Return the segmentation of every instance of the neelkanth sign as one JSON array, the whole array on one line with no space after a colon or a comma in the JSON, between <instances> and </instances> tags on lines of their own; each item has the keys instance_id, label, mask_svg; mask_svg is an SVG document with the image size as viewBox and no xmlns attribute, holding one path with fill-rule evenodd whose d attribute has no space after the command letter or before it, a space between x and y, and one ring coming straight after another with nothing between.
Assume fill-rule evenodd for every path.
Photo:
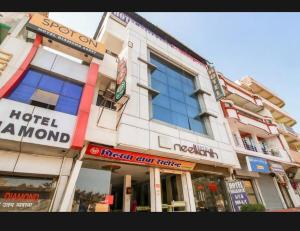
<instances>
[{"instance_id":1,"label":"neelkanth sign","mask_svg":"<svg viewBox=\"0 0 300 231\"><path fill-rule=\"evenodd\" d=\"M114 160L115 161L131 163L139 165L152 166L164 168L168 168L180 170L193 170L195 166L195 163L179 160L172 159L156 156L128 151L101 146L97 145L89 144L87 148L86 153L88 155L97 157L109 160Z\"/></svg>"},{"instance_id":2,"label":"neelkanth sign","mask_svg":"<svg viewBox=\"0 0 300 231\"><path fill-rule=\"evenodd\" d=\"M103 44L96 41L84 35L69 28L50 19L39 14L34 14L30 21L27 23L26 28L28 30L47 37L52 40L73 48L93 57L97 58L102 60L105 52L105 48Z\"/></svg>"}]
</instances>

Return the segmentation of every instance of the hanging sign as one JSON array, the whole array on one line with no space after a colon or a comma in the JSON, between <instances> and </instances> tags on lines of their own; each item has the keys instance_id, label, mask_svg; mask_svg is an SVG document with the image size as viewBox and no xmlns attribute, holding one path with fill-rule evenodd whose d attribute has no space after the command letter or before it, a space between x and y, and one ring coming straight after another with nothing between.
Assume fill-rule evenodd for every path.
<instances>
[{"instance_id":1,"label":"hanging sign","mask_svg":"<svg viewBox=\"0 0 300 231\"><path fill-rule=\"evenodd\" d=\"M210 78L212 85L215 96L215 97L217 101L225 97L225 94L222 86L221 85L217 72L216 72L214 67L210 66L208 66L208 74Z\"/></svg>"},{"instance_id":2,"label":"hanging sign","mask_svg":"<svg viewBox=\"0 0 300 231\"><path fill-rule=\"evenodd\" d=\"M115 96L115 101L117 102L125 95L126 91L126 82L127 68L126 61L123 57L123 59L119 61L117 69L116 87Z\"/></svg>"},{"instance_id":3,"label":"hanging sign","mask_svg":"<svg viewBox=\"0 0 300 231\"><path fill-rule=\"evenodd\" d=\"M236 212L240 212L241 210L241 206L244 204L249 204L249 200L242 181L238 180L233 180L235 181L228 181L226 182L228 190L234 211Z\"/></svg>"}]
</instances>

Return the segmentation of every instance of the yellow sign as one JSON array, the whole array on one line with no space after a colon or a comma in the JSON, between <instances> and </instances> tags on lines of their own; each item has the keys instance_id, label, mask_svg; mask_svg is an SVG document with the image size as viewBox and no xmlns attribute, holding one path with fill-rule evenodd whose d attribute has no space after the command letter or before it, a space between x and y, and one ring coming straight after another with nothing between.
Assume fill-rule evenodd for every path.
<instances>
[{"instance_id":1,"label":"yellow sign","mask_svg":"<svg viewBox=\"0 0 300 231\"><path fill-rule=\"evenodd\" d=\"M32 31L38 34L40 34L53 40L60 43L73 48L93 57L100 58L98 59L103 59L105 51L105 48L103 44L98 42L93 39L86 36L69 28L50 19L39 14L34 14L33 16L26 26L27 30Z\"/></svg>"}]
</instances>

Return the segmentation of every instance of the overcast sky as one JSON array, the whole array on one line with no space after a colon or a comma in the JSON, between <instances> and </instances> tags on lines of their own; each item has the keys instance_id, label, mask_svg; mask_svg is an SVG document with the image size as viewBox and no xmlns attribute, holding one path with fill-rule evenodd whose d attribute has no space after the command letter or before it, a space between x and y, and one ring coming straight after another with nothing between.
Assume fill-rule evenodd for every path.
<instances>
[{"instance_id":1,"label":"overcast sky","mask_svg":"<svg viewBox=\"0 0 300 231\"><path fill-rule=\"evenodd\" d=\"M215 67L227 77L232 80L237 80L247 75L251 76L276 93L287 103L283 109L299 122L294 127L300 134L300 40L300 33L299 29L300 17L300 13L189 13L152 13L141 12L140 15L170 34L211 62L213 62ZM50 13L49 17L78 31L93 38L93 36L102 16L102 12L74 13L68 13L60 12L58 13Z\"/></svg>"}]
</instances>

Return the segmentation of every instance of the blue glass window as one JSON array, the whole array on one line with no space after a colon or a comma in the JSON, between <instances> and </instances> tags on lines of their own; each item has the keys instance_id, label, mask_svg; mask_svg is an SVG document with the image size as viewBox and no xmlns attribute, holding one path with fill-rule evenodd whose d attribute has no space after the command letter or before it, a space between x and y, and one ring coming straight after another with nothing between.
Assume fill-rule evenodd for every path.
<instances>
[{"instance_id":1,"label":"blue glass window","mask_svg":"<svg viewBox=\"0 0 300 231\"><path fill-rule=\"evenodd\" d=\"M48 75L43 75L43 76L38 86L39 89L50 92L54 93L59 94L62 88L64 81Z\"/></svg>"},{"instance_id":2,"label":"blue glass window","mask_svg":"<svg viewBox=\"0 0 300 231\"><path fill-rule=\"evenodd\" d=\"M80 101L82 92L82 86L65 80L60 79L56 77L45 74L41 72L30 69L25 75L20 83L11 93L8 97L9 99L29 104L31 104L31 100L32 96L37 89L40 89L49 92L54 93L58 95L58 100L55 106L54 110L62 112L69 114L76 115Z\"/></svg>"},{"instance_id":3,"label":"blue glass window","mask_svg":"<svg viewBox=\"0 0 300 231\"><path fill-rule=\"evenodd\" d=\"M168 63L155 55L151 54L150 59L151 63L158 67L155 71L151 73L151 87L161 93L152 99L153 110L153 118L184 128L201 133L207 133L205 126L201 118L198 116L201 111L200 105L197 97L191 94L195 91L194 77L182 70Z\"/></svg>"}]
</instances>

